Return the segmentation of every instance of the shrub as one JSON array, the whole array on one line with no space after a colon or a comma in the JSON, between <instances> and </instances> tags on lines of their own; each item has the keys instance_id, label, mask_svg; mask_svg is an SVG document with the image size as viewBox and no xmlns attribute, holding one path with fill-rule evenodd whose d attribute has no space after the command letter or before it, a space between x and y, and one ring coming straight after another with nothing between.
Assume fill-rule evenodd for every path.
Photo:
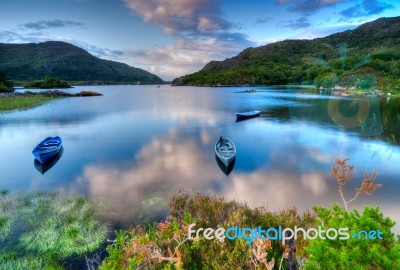
<instances>
[{"instance_id":1,"label":"shrub","mask_svg":"<svg viewBox=\"0 0 400 270\"><path fill-rule=\"evenodd\" d=\"M318 216L317 220L317 224L326 230L328 228L349 228L350 238L347 240L323 240L321 239L309 240L305 251L309 256L303 268L308 270L315 269L358 269L362 270L367 269L400 269L400 244L390 229L396 224L390 218L384 217L378 208L373 208L366 206L361 214L356 210L349 212L335 203L331 208L314 207L314 210ZM362 230L368 231L373 230L380 230L383 234L383 239L367 239L362 235L359 240L357 236L353 236L352 233L356 233Z\"/></svg>"},{"instance_id":2,"label":"shrub","mask_svg":"<svg viewBox=\"0 0 400 270\"><path fill-rule=\"evenodd\" d=\"M113 269L230 269L238 268L245 269L274 269L278 269L278 265L285 266L290 263L289 258L294 257L288 245L282 246L281 242L257 239L248 246L245 239L227 240L221 241L216 239L208 240L200 237L193 240L188 238L188 228L190 224L196 223L196 227L227 228L234 226L254 228L260 226L264 228L276 227L280 225L287 227L296 225L307 227L314 223L314 216L309 213L300 216L294 209L290 209L278 212L272 212L265 208L252 209L245 205L234 201L230 201L218 196L207 196L199 193L191 194L187 192L180 192L172 197L169 204L170 210L170 218L162 222L155 224L146 230L139 226L131 230L117 232L115 242L107 248L109 255L104 261L100 269L104 270ZM304 239L298 239L299 246L304 246Z\"/></svg>"}]
</instances>

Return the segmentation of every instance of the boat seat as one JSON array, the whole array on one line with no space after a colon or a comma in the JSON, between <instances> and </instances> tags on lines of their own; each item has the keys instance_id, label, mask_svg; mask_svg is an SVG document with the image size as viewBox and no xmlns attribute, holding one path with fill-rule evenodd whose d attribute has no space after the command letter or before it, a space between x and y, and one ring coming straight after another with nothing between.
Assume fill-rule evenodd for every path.
<instances>
[{"instance_id":1,"label":"boat seat","mask_svg":"<svg viewBox=\"0 0 400 270\"><path fill-rule=\"evenodd\" d=\"M57 145L60 143L56 142L47 142L43 145Z\"/></svg>"}]
</instances>

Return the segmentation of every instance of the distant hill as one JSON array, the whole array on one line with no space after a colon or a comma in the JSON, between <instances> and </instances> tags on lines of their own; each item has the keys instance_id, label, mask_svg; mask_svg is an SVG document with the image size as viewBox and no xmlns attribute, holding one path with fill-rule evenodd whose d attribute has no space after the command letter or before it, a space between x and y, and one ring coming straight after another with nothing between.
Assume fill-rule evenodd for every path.
<instances>
[{"instance_id":1,"label":"distant hill","mask_svg":"<svg viewBox=\"0 0 400 270\"><path fill-rule=\"evenodd\" d=\"M100 59L90 54L86 51L80 48L68 43L56 41L48 41L50 42L22 44L8 44L0 43L0 69L6 73L8 79L24 81L31 80L40 80L45 76L56 77L68 81L77 81L107 83L125 83L156 84L164 82L159 77L144 70L137 68L118 62Z\"/></svg>"},{"instance_id":2,"label":"distant hill","mask_svg":"<svg viewBox=\"0 0 400 270\"><path fill-rule=\"evenodd\" d=\"M195 85L200 86L233 85L271 85L294 84L308 84L329 77L343 77L358 74L373 74L377 76L378 86L388 90L400 90L400 16L391 18L382 18L362 25L355 29L312 40L286 40L255 48L247 48L238 55L223 61L213 61L209 63L200 71L173 80L173 85Z\"/></svg>"}]
</instances>

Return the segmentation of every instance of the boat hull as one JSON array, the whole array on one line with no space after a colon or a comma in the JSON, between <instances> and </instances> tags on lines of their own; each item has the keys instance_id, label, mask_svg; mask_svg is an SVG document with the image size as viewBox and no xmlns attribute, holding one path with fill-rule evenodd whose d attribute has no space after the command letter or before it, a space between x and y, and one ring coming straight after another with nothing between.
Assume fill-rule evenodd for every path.
<instances>
[{"instance_id":1,"label":"boat hull","mask_svg":"<svg viewBox=\"0 0 400 270\"><path fill-rule=\"evenodd\" d=\"M41 164L52 158L58 155L61 149L62 145L62 141L60 137L56 136L57 137L49 137L44 140L36 146L32 152L32 153L37 161L38 160Z\"/></svg>"},{"instance_id":2,"label":"boat hull","mask_svg":"<svg viewBox=\"0 0 400 270\"><path fill-rule=\"evenodd\" d=\"M217 141L215 145L215 153L218 159L227 167L229 166L231 162L235 159L236 153L236 148L232 141L230 139L221 137L220 140ZM224 147L225 148L227 149L225 151Z\"/></svg>"},{"instance_id":3,"label":"boat hull","mask_svg":"<svg viewBox=\"0 0 400 270\"><path fill-rule=\"evenodd\" d=\"M240 113L236 113L237 120L242 120L246 119L260 116L261 111L256 110L254 111L244 112Z\"/></svg>"},{"instance_id":4,"label":"boat hull","mask_svg":"<svg viewBox=\"0 0 400 270\"><path fill-rule=\"evenodd\" d=\"M231 162L232 162L235 157L236 156L229 157L231 158L226 158L220 155L221 154L216 154L219 160L227 167L228 167Z\"/></svg>"},{"instance_id":5,"label":"boat hull","mask_svg":"<svg viewBox=\"0 0 400 270\"><path fill-rule=\"evenodd\" d=\"M59 149L48 153L38 153L34 154L35 159L39 161L41 163L43 163L50 159L54 157L58 154L60 150Z\"/></svg>"}]
</instances>

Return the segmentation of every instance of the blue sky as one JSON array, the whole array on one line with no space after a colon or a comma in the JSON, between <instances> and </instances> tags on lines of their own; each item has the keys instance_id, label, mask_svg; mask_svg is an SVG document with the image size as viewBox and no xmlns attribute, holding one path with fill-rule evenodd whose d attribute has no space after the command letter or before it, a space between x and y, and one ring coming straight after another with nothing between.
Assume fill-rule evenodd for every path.
<instances>
[{"instance_id":1,"label":"blue sky","mask_svg":"<svg viewBox=\"0 0 400 270\"><path fill-rule=\"evenodd\" d=\"M252 1L224 0L42 0L15 0L0 2L0 43L24 43L57 40L69 42L85 49L98 57L123 62L152 72L166 80L196 71L212 60L222 60L233 56L248 47L254 47L285 39L308 39L325 36L337 32L355 28L361 24L382 17L399 16L400 1L368 0L349 1L345 0L258 0Z\"/></svg>"}]
</instances>

